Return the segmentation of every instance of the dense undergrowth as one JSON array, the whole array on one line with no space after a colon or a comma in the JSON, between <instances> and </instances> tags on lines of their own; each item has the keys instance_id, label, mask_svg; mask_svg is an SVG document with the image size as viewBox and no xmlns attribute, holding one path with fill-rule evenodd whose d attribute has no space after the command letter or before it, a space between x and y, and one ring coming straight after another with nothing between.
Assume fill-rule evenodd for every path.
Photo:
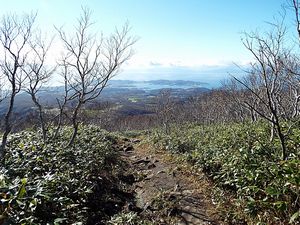
<instances>
[{"instance_id":1,"label":"dense undergrowth","mask_svg":"<svg viewBox=\"0 0 300 225\"><path fill-rule=\"evenodd\" d=\"M85 126L80 129L75 145L71 148L65 148L66 141L72 130L68 128L64 128L59 139L44 144L37 132L25 131L12 135L7 150L5 165L1 167L0 182L0 224L151 224L141 220L136 213L123 211L126 202L135 201L132 193L126 191L118 176L123 167L117 151L117 137L94 126ZM236 124L201 126L191 124L180 127L173 127L172 131L168 136L159 130L152 132L152 140L158 147L166 149L181 156L187 161L206 173L216 185L213 190L215 199L226 213L223 220L228 223L241 224L245 223L252 224L299 224L300 192L300 128L291 129L287 143L289 154L288 160L282 160L279 140L269 141L269 127L266 123L246 124ZM132 132L126 136L137 136L141 132Z\"/></svg>"},{"instance_id":2,"label":"dense undergrowth","mask_svg":"<svg viewBox=\"0 0 300 225\"><path fill-rule=\"evenodd\" d=\"M170 135L166 135L160 131L153 132L152 141L158 146L166 149L174 153L181 154L184 158L197 167L202 169L213 181L216 185L215 192L215 198L219 197L219 203L223 202L222 206L227 206L225 210L227 215L224 218L225 222L232 223L242 223L276 224L299 223L300 193L300 128L292 129L287 144L289 152L289 156L287 160L280 160L281 151L279 140L270 141L270 129L267 124L262 123L233 124L204 126L190 125L182 127L174 127Z\"/></svg>"},{"instance_id":3,"label":"dense undergrowth","mask_svg":"<svg viewBox=\"0 0 300 225\"><path fill-rule=\"evenodd\" d=\"M26 131L12 135L7 150L5 166L1 167L0 186L0 201L1 199L0 211L1 219L0 224L105 224L112 216L120 211L126 201L124 198L132 198L131 194L123 192L114 173L118 168L118 154L114 147L116 139L108 133L96 127L91 126L87 126L80 129L75 145L70 148L63 147L72 130L68 128L64 128L59 139L43 144L39 135L34 132Z\"/></svg>"}]
</instances>

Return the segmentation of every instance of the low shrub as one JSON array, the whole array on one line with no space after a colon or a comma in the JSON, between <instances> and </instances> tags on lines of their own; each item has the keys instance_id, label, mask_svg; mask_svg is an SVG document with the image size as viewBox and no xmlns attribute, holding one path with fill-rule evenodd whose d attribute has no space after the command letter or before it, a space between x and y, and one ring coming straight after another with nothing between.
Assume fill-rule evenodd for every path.
<instances>
[{"instance_id":1,"label":"low shrub","mask_svg":"<svg viewBox=\"0 0 300 225\"><path fill-rule=\"evenodd\" d=\"M7 150L5 165L1 167L0 184L0 198L1 202L0 209L1 219L4 224L104 224L105 218L109 218L122 207L122 200L118 200L118 194L111 195L111 189L117 188L112 174L113 168L118 160L118 156L113 147L115 139L106 132L94 126L81 127L75 143L73 147L65 148L66 141L71 133L71 129L64 128L60 138L44 145L38 134L29 131L25 131L13 135L9 143Z\"/></svg>"},{"instance_id":2,"label":"low shrub","mask_svg":"<svg viewBox=\"0 0 300 225\"><path fill-rule=\"evenodd\" d=\"M163 132L157 131L153 134L152 140L157 145L173 152L183 154L189 162L199 167L214 181L217 186L222 188L230 193L232 204L237 206L228 212L231 222L242 221L249 223L259 222L264 223L295 223L299 222L300 194L300 163L299 152L300 128L294 128L291 132L288 141L289 158L285 161L280 160L280 146L278 140L270 141L269 134L270 129L268 125L264 123L247 123L243 124L234 124L203 126L189 126L181 127L174 131L169 135L164 135Z\"/></svg>"}]
</instances>

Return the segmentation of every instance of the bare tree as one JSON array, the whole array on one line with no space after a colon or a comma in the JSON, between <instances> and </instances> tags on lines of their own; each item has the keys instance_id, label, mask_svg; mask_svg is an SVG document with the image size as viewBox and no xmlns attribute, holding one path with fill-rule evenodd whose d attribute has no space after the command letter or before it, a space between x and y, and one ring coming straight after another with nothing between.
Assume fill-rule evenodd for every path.
<instances>
[{"instance_id":1,"label":"bare tree","mask_svg":"<svg viewBox=\"0 0 300 225\"><path fill-rule=\"evenodd\" d=\"M242 85L233 78L232 78L225 80L222 85L222 88L227 91L228 95L227 93L228 106L232 111L233 117L235 121L239 121L242 122L246 121L250 116L252 122L256 121L258 117L257 113L252 109L257 107L258 103L257 99L252 94L252 93L247 90L246 91L243 85ZM249 86L253 87L252 83L253 79L246 79L250 77L249 76L245 79L244 83L245 81ZM252 105L250 106L252 107L248 107L248 104Z\"/></svg>"},{"instance_id":2,"label":"bare tree","mask_svg":"<svg viewBox=\"0 0 300 225\"><path fill-rule=\"evenodd\" d=\"M295 15L296 23L296 27L299 39L300 37L300 13L299 15L300 4L298 0L288 0L288 2L291 2L291 5L294 11Z\"/></svg>"},{"instance_id":3,"label":"bare tree","mask_svg":"<svg viewBox=\"0 0 300 225\"><path fill-rule=\"evenodd\" d=\"M62 97L63 98L56 98L59 110L58 114L56 115L54 119L57 119L57 122L54 134L53 133L52 139L56 139L59 135L60 130L63 123L63 119L65 114L66 116L65 109L69 101L72 97L70 97L70 93L71 89L68 84L68 78L70 75L68 71L68 67L64 61L63 61L61 73L62 79L63 77L64 87L64 93Z\"/></svg>"},{"instance_id":4,"label":"bare tree","mask_svg":"<svg viewBox=\"0 0 300 225\"><path fill-rule=\"evenodd\" d=\"M36 15L35 13L31 15L24 15L21 17L14 15L8 15L3 17L1 21L0 30L0 36L1 52L2 50L0 65L1 71L7 80L9 92L9 101L7 111L4 118L4 130L1 143L0 150L0 156L3 161L5 154L5 149L7 142L8 136L11 131L12 125L11 118L13 111L14 104L16 95L19 93L25 80L27 76L26 75L21 68L23 67L26 62L28 54L28 49L27 47L30 40Z\"/></svg>"},{"instance_id":5,"label":"bare tree","mask_svg":"<svg viewBox=\"0 0 300 225\"><path fill-rule=\"evenodd\" d=\"M286 91L286 77L284 65L282 61L286 52L287 52L284 46L284 39L286 32L284 25L281 24L277 25L273 25L274 30L273 30L265 36L260 35L255 33L251 34L245 34L246 38L244 41L244 45L254 58L255 62L251 64L251 68L248 72L248 76L245 80L234 78L237 82L244 86L245 89L250 92L253 99L250 101L244 101L244 103L249 109L254 111L264 119L270 122L272 127L272 131L275 130L281 144L282 154L282 159L286 159L287 155L286 142L286 135L282 129L283 113L283 97ZM259 102L259 105L252 103Z\"/></svg>"},{"instance_id":6,"label":"bare tree","mask_svg":"<svg viewBox=\"0 0 300 225\"><path fill-rule=\"evenodd\" d=\"M6 80L4 75L2 74L0 74L0 104L8 95L8 93L6 89Z\"/></svg>"},{"instance_id":7,"label":"bare tree","mask_svg":"<svg viewBox=\"0 0 300 225\"><path fill-rule=\"evenodd\" d=\"M163 89L159 94L157 97L156 114L158 118L158 120L163 126L164 130L166 134L170 134L171 130L171 128L170 126L174 118L174 109L175 103L172 98L170 90L166 89Z\"/></svg>"},{"instance_id":8,"label":"bare tree","mask_svg":"<svg viewBox=\"0 0 300 225\"><path fill-rule=\"evenodd\" d=\"M68 37L62 28L57 30L65 48L65 54L63 62L64 66L68 67L69 72L67 79L67 84L71 89L72 94L69 98L70 101L76 102L72 115L71 120L73 128L73 133L69 141L68 146L73 144L78 131L79 122L78 117L80 110L86 103L95 99L100 95L102 91L106 86L108 81L119 72L121 65L125 63L132 55L131 47L135 42L137 40L129 36L129 26L125 25L121 31L117 30L108 38L101 37L97 39L96 35L90 32L93 24L91 21L91 12L87 9L83 9L82 16L78 19L78 24L75 28L74 36Z\"/></svg>"},{"instance_id":9,"label":"bare tree","mask_svg":"<svg viewBox=\"0 0 300 225\"><path fill-rule=\"evenodd\" d=\"M44 111L43 106L40 101L38 96L38 92L40 92L42 87L48 82L51 76L55 70L55 67L50 67L46 65L46 57L50 47L53 39L47 44L45 40L46 38L41 36L40 32L39 35L34 39L30 42L30 50L32 54L32 58L23 68L24 73L27 75L28 81L27 88L26 86L25 90L31 97L31 98L38 110L39 118L40 125L44 142L46 141L47 137L47 129L45 120L44 115Z\"/></svg>"},{"instance_id":10,"label":"bare tree","mask_svg":"<svg viewBox=\"0 0 300 225\"><path fill-rule=\"evenodd\" d=\"M284 108L283 112L286 119L294 119L298 117L300 113L300 70L299 58L295 55L293 54L289 54L282 63L284 64L286 77L285 75L287 85L286 90L286 95L284 101L285 104L281 106Z\"/></svg>"}]
</instances>

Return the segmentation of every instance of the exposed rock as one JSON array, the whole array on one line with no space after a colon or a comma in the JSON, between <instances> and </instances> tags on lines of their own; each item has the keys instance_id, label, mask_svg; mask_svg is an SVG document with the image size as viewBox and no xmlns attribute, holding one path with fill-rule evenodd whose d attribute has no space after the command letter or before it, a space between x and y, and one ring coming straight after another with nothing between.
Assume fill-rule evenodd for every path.
<instances>
[{"instance_id":1,"label":"exposed rock","mask_svg":"<svg viewBox=\"0 0 300 225\"><path fill-rule=\"evenodd\" d=\"M123 151L126 152L133 151L134 149L132 145L128 145L123 147Z\"/></svg>"},{"instance_id":2,"label":"exposed rock","mask_svg":"<svg viewBox=\"0 0 300 225\"><path fill-rule=\"evenodd\" d=\"M134 139L133 141L132 139L132 143L136 144L142 142L138 139Z\"/></svg>"},{"instance_id":3,"label":"exposed rock","mask_svg":"<svg viewBox=\"0 0 300 225\"><path fill-rule=\"evenodd\" d=\"M153 163L151 164L149 164L147 168L150 169L155 168L157 166Z\"/></svg>"},{"instance_id":4,"label":"exposed rock","mask_svg":"<svg viewBox=\"0 0 300 225\"><path fill-rule=\"evenodd\" d=\"M152 161L145 159L147 160L143 159L139 159L141 160L138 160L132 163L133 164L142 164L140 163L147 164L151 162Z\"/></svg>"},{"instance_id":5,"label":"exposed rock","mask_svg":"<svg viewBox=\"0 0 300 225\"><path fill-rule=\"evenodd\" d=\"M216 224L213 217L210 213L214 206L211 206L208 200L206 200L202 194L202 184L194 182L195 179L190 171L183 170L178 166L178 162L169 159L165 153L161 152L158 153L153 150L152 147L145 144L133 145L141 141L137 139L131 139L131 141L124 144L123 148L130 148L126 151L131 151L130 147L135 146L134 152L123 154L123 156L129 163L135 175L135 181L132 188L135 194L135 201L128 205L128 210L137 212L142 216L149 218L154 218L155 224L183 224L188 225L211 224Z\"/></svg>"},{"instance_id":6,"label":"exposed rock","mask_svg":"<svg viewBox=\"0 0 300 225\"><path fill-rule=\"evenodd\" d=\"M151 178L155 175L151 174L149 175L144 179L147 180L151 179Z\"/></svg>"},{"instance_id":7,"label":"exposed rock","mask_svg":"<svg viewBox=\"0 0 300 225\"><path fill-rule=\"evenodd\" d=\"M124 143L125 142L129 142L131 140L127 138L123 138Z\"/></svg>"},{"instance_id":8,"label":"exposed rock","mask_svg":"<svg viewBox=\"0 0 300 225\"><path fill-rule=\"evenodd\" d=\"M119 179L124 182L131 185L135 182L135 178L133 174L128 174L130 175L119 175Z\"/></svg>"}]
</instances>

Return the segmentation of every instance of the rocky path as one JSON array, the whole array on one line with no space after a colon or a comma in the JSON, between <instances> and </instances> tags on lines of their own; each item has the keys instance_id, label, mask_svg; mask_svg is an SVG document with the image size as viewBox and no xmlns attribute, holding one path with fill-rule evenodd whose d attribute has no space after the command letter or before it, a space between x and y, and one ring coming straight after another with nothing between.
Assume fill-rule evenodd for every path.
<instances>
[{"instance_id":1,"label":"rocky path","mask_svg":"<svg viewBox=\"0 0 300 225\"><path fill-rule=\"evenodd\" d=\"M121 150L124 161L128 162L129 168L128 175L133 174L134 180L131 185L136 195L136 207L140 209L140 213L149 218L155 221L155 224L178 224L182 225L219 224L216 219L218 218L215 207L207 195L207 191L209 188L209 184L201 174L193 174L188 166L184 167L170 155L163 151L159 151L152 148L149 144L141 143L139 139L124 139Z\"/></svg>"}]
</instances>

